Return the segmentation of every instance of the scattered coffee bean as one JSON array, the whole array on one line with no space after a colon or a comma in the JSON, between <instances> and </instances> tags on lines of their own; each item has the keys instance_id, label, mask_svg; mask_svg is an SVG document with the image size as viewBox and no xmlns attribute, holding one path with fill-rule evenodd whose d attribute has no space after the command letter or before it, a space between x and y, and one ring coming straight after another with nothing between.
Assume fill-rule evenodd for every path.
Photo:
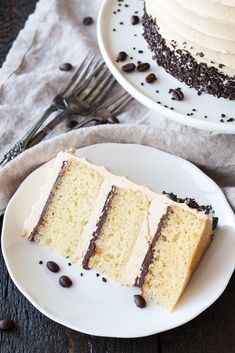
<instances>
[{"instance_id":1,"label":"scattered coffee bean","mask_svg":"<svg viewBox=\"0 0 235 353\"><path fill-rule=\"evenodd\" d=\"M136 65L133 63L128 63L130 64L126 64L122 66L122 71L127 72L127 73L135 71Z\"/></svg>"},{"instance_id":2,"label":"scattered coffee bean","mask_svg":"<svg viewBox=\"0 0 235 353\"><path fill-rule=\"evenodd\" d=\"M141 63L137 65L137 71L142 72L148 71L150 68L150 64L148 63Z\"/></svg>"},{"instance_id":3,"label":"scattered coffee bean","mask_svg":"<svg viewBox=\"0 0 235 353\"><path fill-rule=\"evenodd\" d=\"M120 62L121 61L122 62L126 60L127 56L128 56L126 52L122 51L120 51L117 56L116 61L116 62Z\"/></svg>"},{"instance_id":4,"label":"scattered coffee bean","mask_svg":"<svg viewBox=\"0 0 235 353\"><path fill-rule=\"evenodd\" d=\"M172 94L172 99L175 100L180 101L184 99L184 95L180 88L175 88L177 89L170 89L169 92L170 93Z\"/></svg>"},{"instance_id":5,"label":"scattered coffee bean","mask_svg":"<svg viewBox=\"0 0 235 353\"><path fill-rule=\"evenodd\" d=\"M87 26L92 24L94 21L92 17L88 16L83 19L83 24Z\"/></svg>"},{"instance_id":6,"label":"scattered coffee bean","mask_svg":"<svg viewBox=\"0 0 235 353\"><path fill-rule=\"evenodd\" d=\"M71 129L75 127L78 123L76 120L71 119L70 121L70 119L66 121L66 126Z\"/></svg>"},{"instance_id":7,"label":"scattered coffee bean","mask_svg":"<svg viewBox=\"0 0 235 353\"><path fill-rule=\"evenodd\" d=\"M46 265L48 269L52 272L56 273L60 271L60 268L58 264L53 261L48 261Z\"/></svg>"},{"instance_id":8,"label":"scattered coffee bean","mask_svg":"<svg viewBox=\"0 0 235 353\"><path fill-rule=\"evenodd\" d=\"M62 287L67 288L71 287L72 286L72 282L70 278L67 276L64 275L59 278L59 283Z\"/></svg>"},{"instance_id":9,"label":"scattered coffee bean","mask_svg":"<svg viewBox=\"0 0 235 353\"><path fill-rule=\"evenodd\" d=\"M154 73L150 73L150 74L146 76L145 81L150 84L151 83L155 82L157 79L156 75Z\"/></svg>"},{"instance_id":10,"label":"scattered coffee bean","mask_svg":"<svg viewBox=\"0 0 235 353\"><path fill-rule=\"evenodd\" d=\"M133 15L131 18L131 22L133 26L134 25L139 24L140 20L138 16L137 15Z\"/></svg>"},{"instance_id":11,"label":"scattered coffee bean","mask_svg":"<svg viewBox=\"0 0 235 353\"><path fill-rule=\"evenodd\" d=\"M107 281L108 280L104 277L102 277L102 281L106 283Z\"/></svg>"},{"instance_id":12,"label":"scattered coffee bean","mask_svg":"<svg viewBox=\"0 0 235 353\"><path fill-rule=\"evenodd\" d=\"M137 307L141 308L145 308L146 306L146 302L144 298L140 295L134 295L134 301Z\"/></svg>"},{"instance_id":13,"label":"scattered coffee bean","mask_svg":"<svg viewBox=\"0 0 235 353\"><path fill-rule=\"evenodd\" d=\"M72 64L68 63L63 63L65 64L61 64L59 67L60 70L63 71L69 71L73 69L73 68Z\"/></svg>"},{"instance_id":14,"label":"scattered coffee bean","mask_svg":"<svg viewBox=\"0 0 235 353\"><path fill-rule=\"evenodd\" d=\"M40 259L39 264L42 265L43 263L42 259L41 261Z\"/></svg>"},{"instance_id":15,"label":"scattered coffee bean","mask_svg":"<svg viewBox=\"0 0 235 353\"><path fill-rule=\"evenodd\" d=\"M4 319L0 320L0 330L9 330L13 329L14 326L14 322L10 319Z\"/></svg>"}]
</instances>

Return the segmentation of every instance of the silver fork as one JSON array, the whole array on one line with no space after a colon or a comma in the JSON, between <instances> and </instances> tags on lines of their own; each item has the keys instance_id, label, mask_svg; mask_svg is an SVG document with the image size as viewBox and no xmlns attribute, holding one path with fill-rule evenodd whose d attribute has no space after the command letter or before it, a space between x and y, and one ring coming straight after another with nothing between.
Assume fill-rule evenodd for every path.
<instances>
[{"instance_id":1,"label":"silver fork","mask_svg":"<svg viewBox=\"0 0 235 353\"><path fill-rule=\"evenodd\" d=\"M122 113L124 109L133 99L134 98L127 93L122 94L122 95L109 100L109 101L100 107L90 116L89 116L80 122L74 127L73 126L72 130L80 128L85 126L92 122L95 122L99 124L110 124L119 123L117 116Z\"/></svg>"},{"instance_id":2,"label":"silver fork","mask_svg":"<svg viewBox=\"0 0 235 353\"><path fill-rule=\"evenodd\" d=\"M81 64L77 69L66 87L58 94L56 96L49 107L22 138L16 143L13 146L4 156L0 163L0 167L2 167L21 153L26 149L29 142L45 121L51 114L59 109L62 109L66 107L65 103L74 95L78 95L81 91L82 87L84 89L85 85L88 85L91 81L95 79L99 72L98 67L104 67L104 63L96 59L95 55L88 54Z\"/></svg>"},{"instance_id":3,"label":"silver fork","mask_svg":"<svg viewBox=\"0 0 235 353\"><path fill-rule=\"evenodd\" d=\"M91 116L101 105L105 97L110 93L110 89L113 87L116 82L112 75L102 62L98 64L94 72L95 78L91 81L89 77L78 89L77 94L64 99L65 111L59 114L53 119L34 136L29 142L27 147L31 147L41 141L45 137L60 123L66 119L70 116L74 114L78 114L84 116Z\"/></svg>"}]
</instances>

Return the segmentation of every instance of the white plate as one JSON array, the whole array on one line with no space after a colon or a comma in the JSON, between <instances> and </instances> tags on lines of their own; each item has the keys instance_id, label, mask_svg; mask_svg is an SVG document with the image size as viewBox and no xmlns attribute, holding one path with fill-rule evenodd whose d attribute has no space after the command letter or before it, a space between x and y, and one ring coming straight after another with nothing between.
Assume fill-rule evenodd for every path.
<instances>
[{"instance_id":1,"label":"white plate","mask_svg":"<svg viewBox=\"0 0 235 353\"><path fill-rule=\"evenodd\" d=\"M231 134L235 134L235 122L224 122L220 122L221 114L226 114L225 121L229 118L235 118L235 101L230 101L223 98L217 98L207 94L200 95L199 97L196 90L190 88L168 74L152 60L152 54L145 41L142 35L143 29L141 24L136 25L132 25L130 20L135 11L138 11L138 16L142 18L143 10L143 0L131 0L123 2L119 2L116 0L104 0L100 10L98 22L98 41L101 52L106 63L110 70L117 80L123 87L127 91L140 102L149 108L179 123L206 130ZM131 73L125 73L121 71L121 66L126 63L131 62L137 63L138 60L145 62L151 63L151 72L156 73L158 80L152 84L145 83L143 87L140 82L144 82L146 74L137 72ZM184 101L173 101L168 89L181 87L185 95ZM130 57L123 63L116 63L116 56L119 51L125 51ZM144 50L143 54L138 53L139 50ZM193 113L193 116L187 116L187 113ZM122 12L116 12L119 8ZM123 6L127 3L129 7ZM155 93L157 89L160 93ZM195 113L191 109L196 109ZM173 106L174 110L169 109ZM112 29L116 29L115 33ZM133 60L129 59L133 56ZM161 101L161 104L156 103ZM124 23L122 26L120 22ZM164 107L165 105L169 108Z\"/></svg>"},{"instance_id":2,"label":"white plate","mask_svg":"<svg viewBox=\"0 0 235 353\"><path fill-rule=\"evenodd\" d=\"M68 260L36 244L21 238L23 222L28 215L32 205L39 196L39 189L45 179L50 162L44 165L32 173L22 184L11 200L7 208L4 219L2 239L2 248L5 261L11 277L18 288L38 310L50 318L73 329L93 335L119 337L138 337L157 333L184 324L199 314L215 301L221 294L225 288L231 276L235 266L234 250L235 246L235 223L234 216L223 194L216 184L191 163L174 156L146 146L123 144L107 144L93 145L79 150L78 155L86 158L99 165L104 165L110 168L114 173L132 178L138 183L148 185L154 190L160 192L164 190L173 191L182 197L190 196L195 197L201 204L211 204L219 217L219 228L209 249L175 311L171 313L161 307L149 302L146 309L138 309L133 302L133 294L138 293L138 289L121 287L109 281L105 283L92 271L81 270L77 265L68 266ZM58 279L62 273L70 276L75 284L67 290L59 286ZM50 273L45 267L45 263L49 260L53 260L60 264L62 270L60 274ZM37 263L43 259L43 266ZM85 273L83 277L79 276L81 271Z\"/></svg>"}]
</instances>

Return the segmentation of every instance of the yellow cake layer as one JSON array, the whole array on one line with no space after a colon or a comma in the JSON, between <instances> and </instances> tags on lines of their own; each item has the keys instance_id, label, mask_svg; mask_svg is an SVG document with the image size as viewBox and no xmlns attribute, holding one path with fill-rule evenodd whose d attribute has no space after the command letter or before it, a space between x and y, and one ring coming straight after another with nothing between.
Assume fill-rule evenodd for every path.
<instances>
[{"instance_id":1,"label":"yellow cake layer","mask_svg":"<svg viewBox=\"0 0 235 353\"><path fill-rule=\"evenodd\" d=\"M142 289L144 294L150 297L157 303L167 307L168 309L173 310L205 251L209 245L212 237L212 229L211 222L204 218L200 217L193 213L177 206L171 206L168 216L162 229L160 237L156 243L154 250L154 255Z\"/></svg>"},{"instance_id":2,"label":"yellow cake layer","mask_svg":"<svg viewBox=\"0 0 235 353\"><path fill-rule=\"evenodd\" d=\"M119 280L124 268L128 261L145 217L149 207L149 198L141 191L121 188L117 188L116 194L113 199L106 218L96 243L95 254L89 259L89 267L106 274L110 278L119 282Z\"/></svg>"},{"instance_id":3,"label":"yellow cake layer","mask_svg":"<svg viewBox=\"0 0 235 353\"><path fill-rule=\"evenodd\" d=\"M79 241L84 227L88 221L91 212L104 179L97 171L74 159L71 159L66 162L66 166L62 174L61 178L57 181L56 188L49 200L49 205L43 212L43 222L38 225L35 240L46 246L55 250L65 256L74 257L76 253L77 247Z\"/></svg>"}]
</instances>

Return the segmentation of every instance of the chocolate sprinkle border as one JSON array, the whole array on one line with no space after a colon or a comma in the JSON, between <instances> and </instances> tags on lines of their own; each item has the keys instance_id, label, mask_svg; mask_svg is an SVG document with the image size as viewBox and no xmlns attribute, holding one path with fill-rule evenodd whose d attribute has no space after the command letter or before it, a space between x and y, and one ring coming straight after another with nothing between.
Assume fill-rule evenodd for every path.
<instances>
[{"instance_id":1,"label":"chocolate sprinkle border","mask_svg":"<svg viewBox=\"0 0 235 353\"><path fill-rule=\"evenodd\" d=\"M217 97L223 97L231 100L235 100L235 76L231 77L221 72L215 66L209 66L205 63L198 63L191 54L190 52L184 49L176 49L172 50L167 46L164 38L160 35L158 26L156 20L147 14L145 6L144 7L144 13L142 21L144 29L143 35L153 53L153 59L157 61L158 65L163 67L167 72L180 81L185 83L192 88L195 88L200 94L204 92L205 93L211 94Z\"/></svg>"}]
</instances>

